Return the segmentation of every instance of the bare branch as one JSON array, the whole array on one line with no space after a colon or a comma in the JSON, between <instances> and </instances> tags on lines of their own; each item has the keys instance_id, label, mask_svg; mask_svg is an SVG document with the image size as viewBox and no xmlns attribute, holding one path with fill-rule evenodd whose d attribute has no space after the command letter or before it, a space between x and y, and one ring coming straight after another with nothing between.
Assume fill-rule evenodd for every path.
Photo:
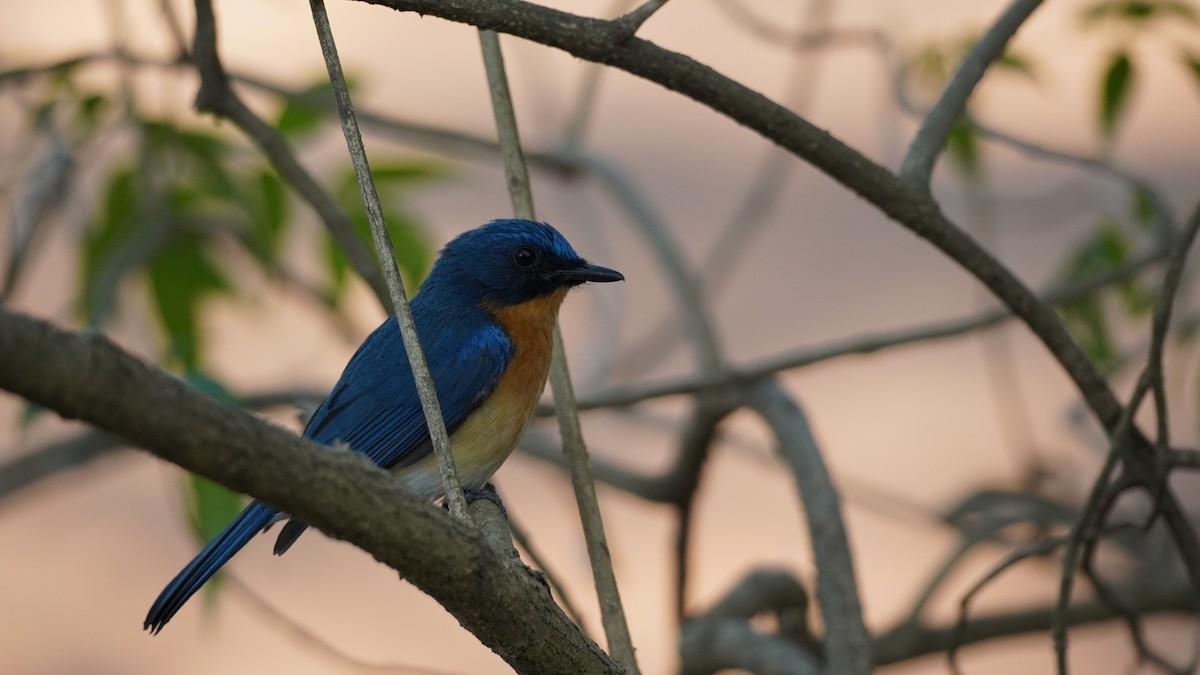
<instances>
[{"instance_id":1,"label":"bare branch","mask_svg":"<svg viewBox=\"0 0 1200 675\"><path fill-rule=\"evenodd\" d=\"M1014 0L991 27L968 51L914 138L902 163L900 175L903 180L927 189L934 165L955 123L965 111L968 99L993 62L1001 56L1008 42L1036 9L1042 4L1042 0Z\"/></svg>"},{"instance_id":2,"label":"bare branch","mask_svg":"<svg viewBox=\"0 0 1200 675\"><path fill-rule=\"evenodd\" d=\"M707 617L689 621L683 626L680 641L680 650L683 661L681 668L682 675L705 675L731 669L755 673L769 673L781 675L820 675L826 672L815 659L800 646L784 637L758 632L743 620L718 617ZM842 672L831 668L829 672Z\"/></svg>"},{"instance_id":3,"label":"bare branch","mask_svg":"<svg viewBox=\"0 0 1200 675\"><path fill-rule=\"evenodd\" d=\"M104 456L108 455L124 445L120 439L109 434L89 430L25 454L0 465L0 502L45 479L66 470L81 468Z\"/></svg>"},{"instance_id":4,"label":"bare branch","mask_svg":"<svg viewBox=\"0 0 1200 675\"><path fill-rule=\"evenodd\" d=\"M772 429L779 443L780 452L791 467L804 505L811 538L811 548L818 570L817 596L826 628L825 651L830 671L839 674L870 673L872 665L870 636L864 624L848 537L844 525L838 492L834 486L803 412L776 381L765 381L751 390L749 403Z\"/></svg>"},{"instance_id":5,"label":"bare branch","mask_svg":"<svg viewBox=\"0 0 1200 675\"><path fill-rule=\"evenodd\" d=\"M922 656L946 651L954 645L961 647L992 640L1044 632L1050 629L1054 622L1055 610L1051 605L975 617L962 626L929 627L904 625L883 633L875 640L873 651L878 666L892 664ZM1133 599L1132 609L1142 614L1165 613L1192 616L1193 611L1188 595L1188 584L1181 579L1167 583L1160 583L1147 586L1132 584L1127 590L1127 596ZM1110 621L1118 615L1112 608L1098 601L1079 601L1069 606L1064 620L1067 625L1076 626Z\"/></svg>"}]
</instances>

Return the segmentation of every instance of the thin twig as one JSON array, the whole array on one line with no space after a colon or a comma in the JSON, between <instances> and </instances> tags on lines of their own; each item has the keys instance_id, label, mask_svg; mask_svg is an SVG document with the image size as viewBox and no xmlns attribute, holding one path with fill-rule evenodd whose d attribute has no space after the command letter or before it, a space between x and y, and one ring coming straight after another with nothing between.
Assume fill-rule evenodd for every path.
<instances>
[{"instance_id":1,"label":"thin twig","mask_svg":"<svg viewBox=\"0 0 1200 675\"><path fill-rule=\"evenodd\" d=\"M1015 0L965 55L915 136L902 162L900 178L912 184L928 186L933 167L955 123L965 111L967 100L995 60L1001 56L1008 42L1036 9L1042 4L1042 0Z\"/></svg>"},{"instance_id":2,"label":"thin twig","mask_svg":"<svg viewBox=\"0 0 1200 675\"><path fill-rule=\"evenodd\" d=\"M623 665L631 675L637 675L639 671L631 638L621 602L593 481L588 463L587 449L583 438L560 330L556 324L553 334L553 355L549 371L564 448L569 460L571 477L582 522L609 649L615 659ZM528 219L535 218L531 188L522 153L517 125L498 37L493 31L480 30L479 35L509 191L516 216Z\"/></svg>"},{"instance_id":3,"label":"thin twig","mask_svg":"<svg viewBox=\"0 0 1200 675\"><path fill-rule=\"evenodd\" d=\"M646 0L641 6L614 20L626 31L626 35L630 38L635 34L645 22L666 4L668 0Z\"/></svg>"},{"instance_id":4,"label":"thin twig","mask_svg":"<svg viewBox=\"0 0 1200 675\"><path fill-rule=\"evenodd\" d=\"M378 195L370 171L364 145L354 114L349 91L340 63L323 0L309 0L323 54L335 96L346 142L365 205L375 247L384 271L392 303L430 434L450 513L458 519L470 520L435 386L426 361L411 312Z\"/></svg>"}]
</instances>

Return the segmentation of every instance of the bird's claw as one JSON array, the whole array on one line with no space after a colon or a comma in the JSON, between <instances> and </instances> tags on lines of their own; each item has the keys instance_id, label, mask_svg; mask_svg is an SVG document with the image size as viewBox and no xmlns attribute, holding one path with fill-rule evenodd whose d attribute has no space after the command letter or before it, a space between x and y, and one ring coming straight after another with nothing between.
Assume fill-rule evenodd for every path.
<instances>
[{"instance_id":1,"label":"bird's claw","mask_svg":"<svg viewBox=\"0 0 1200 675\"><path fill-rule=\"evenodd\" d=\"M464 490L465 501L469 505L475 501L485 499L495 504L499 509L502 515L507 519L507 511L493 484L489 482L479 489Z\"/></svg>"}]
</instances>

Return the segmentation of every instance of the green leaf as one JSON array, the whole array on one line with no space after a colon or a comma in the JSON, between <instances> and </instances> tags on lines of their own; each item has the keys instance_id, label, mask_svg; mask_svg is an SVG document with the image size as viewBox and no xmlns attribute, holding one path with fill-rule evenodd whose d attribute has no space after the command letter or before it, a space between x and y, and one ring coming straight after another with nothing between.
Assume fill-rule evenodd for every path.
<instances>
[{"instance_id":1,"label":"green leaf","mask_svg":"<svg viewBox=\"0 0 1200 675\"><path fill-rule=\"evenodd\" d=\"M1190 23L1196 23L1196 11L1189 3L1176 0L1107 0L1093 5L1081 12L1081 19L1085 25L1104 20L1124 23L1136 26L1144 25L1156 19L1172 17Z\"/></svg>"},{"instance_id":2,"label":"green leaf","mask_svg":"<svg viewBox=\"0 0 1200 675\"><path fill-rule=\"evenodd\" d=\"M241 495L198 475L189 474L185 487L191 528L200 543L204 544L216 537L244 506L245 500ZM218 380L201 371L193 370L185 374L185 380L191 385L217 399L234 404L241 404L237 396ZM215 597L220 585L220 574L205 586L205 598L210 602Z\"/></svg>"},{"instance_id":3,"label":"green leaf","mask_svg":"<svg viewBox=\"0 0 1200 675\"><path fill-rule=\"evenodd\" d=\"M83 240L83 272L81 276L82 288L79 295L86 323L90 326L99 326L111 311L112 299L116 286L129 270L125 269L129 263L122 254L136 236L141 225L138 202L139 198L137 177L133 169L123 169L114 173L110 179L105 193L99 222L89 229Z\"/></svg>"},{"instance_id":4,"label":"green leaf","mask_svg":"<svg viewBox=\"0 0 1200 675\"><path fill-rule=\"evenodd\" d=\"M1108 320L1098 293L1062 305L1060 311L1067 327L1091 360L1104 372L1109 372L1117 363L1118 353L1108 327Z\"/></svg>"},{"instance_id":5,"label":"green leaf","mask_svg":"<svg viewBox=\"0 0 1200 675\"><path fill-rule=\"evenodd\" d=\"M1113 54L1104 72L1099 113L1099 118L1102 134L1107 139L1111 139L1122 116L1125 113L1135 78L1135 70L1127 53L1122 50Z\"/></svg>"},{"instance_id":6,"label":"green leaf","mask_svg":"<svg viewBox=\"0 0 1200 675\"><path fill-rule=\"evenodd\" d=\"M18 422L18 425L21 430L28 430L31 425L38 419L45 416L48 411L45 407L26 400L21 409Z\"/></svg>"},{"instance_id":7,"label":"green leaf","mask_svg":"<svg viewBox=\"0 0 1200 675\"><path fill-rule=\"evenodd\" d=\"M188 483L191 523L194 533L200 541L206 543L216 536L243 507L243 500L242 496L200 476L192 475Z\"/></svg>"},{"instance_id":8,"label":"green leaf","mask_svg":"<svg viewBox=\"0 0 1200 675\"><path fill-rule=\"evenodd\" d=\"M954 164L967 178L972 179L978 178L982 171L982 166L978 134L975 125L971 122L969 114L966 114L953 124L947 139L946 151L949 158Z\"/></svg>"},{"instance_id":9,"label":"green leaf","mask_svg":"<svg viewBox=\"0 0 1200 675\"><path fill-rule=\"evenodd\" d=\"M277 264L289 216L289 204L284 186L278 175L271 168L262 168L252 179L246 210L249 211L251 252L259 259L269 266L273 267Z\"/></svg>"},{"instance_id":10,"label":"green leaf","mask_svg":"<svg viewBox=\"0 0 1200 675\"><path fill-rule=\"evenodd\" d=\"M1061 306L1060 312L1068 329L1097 366L1106 371L1115 365L1118 355L1109 328L1109 320L1101 299L1101 293L1094 293ZM1100 221L1090 237L1081 244L1068 262L1064 276L1067 281L1082 280L1115 268L1127 257L1130 246L1116 222L1110 219Z\"/></svg>"},{"instance_id":11,"label":"green leaf","mask_svg":"<svg viewBox=\"0 0 1200 675\"><path fill-rule=\"evenodd\" d=\"M234 405L242 405L241 399L221 381L201 370L189 370L184 377L185 381L198 390L218 400Z\"/></svg>"},{"instance_id":12,"label":"green leaf","mask_svg":"<svg viewBox=\"0 0 1200 675\"><path fill-rule=\"evenodd\" d=\"M1019 54L1011 49L1007 49L995 60L995 65L997 69L1026 76L1031 80L1036 80L1037 73L1034 63L1031 58L1023 54Z\"/></svg>"},{"instance_id":13,"label":"green leaf","mask_svg":"<svg viewBox=\"0 0 1200 675\"><path fill-rule=\"evenodd\" d=\"M84 96L78 101L76 115L72 122L76 132L83 136L89 135L97 129L103 115L109 110L110 106L108 99L104 95L95 93Z\"/></svg>"},{"instance_id":14,"label":"green leaf","mask_svg":"<svg viewBox=\"0 0 1200 675\"><path fill-rule=\"evenodd\" d=\"M200 364L201 338L198 327L201 301L210 294L229 289L225 279L204 253L199 240L194 237L180 237L157 251L148 266L155 307L169 339L168 355L183 365L188 370L196 370Z\"/></svg>"},{"instance_id":15,"label":"green leaf","mask_svg":"<svg viewBox=\"0 0 1200 675\"><path fill-rule=\"evenodd\" d=\"M244 506L244 497L198 475L189 475L185 488L189 506L189 520L193 533L202 544L212 540L238 513ZM219 571L205 586L204 596L207 602L211 602L219 591L222 577Z\"/></svg>"},{"instance_id":16,"label":"green leaf","mask_svg":"<svg viewBox=\"0 0 1200 675\"><path fill-rule=\"evenodd\" d=\"M288 97L275 123L275 127L282 135L295 139L299 139L312 134L320 128L321 124L331 117L334 109L334 100L332 87L327 78L321 77L297 96ZM348 85L352 94L356 87L351 81Z\"/></svg>"},{"instance_id":17,"label":"green leaf","mask_svg":"<svg viewBox=\"0 0 1200 675\"><path fill-rule=\"evenodd\" d=\"M1183 59L1186 67L1193 77L1196 85L1200 88L1200 57L1190 53L1183 53Z\"/></svg>"},{"instance_id":18,"label":"green leaf","mask_svg":"<svg viewBox=\"0 0 1200 675\"><path fill-rule=\"evenodd\" d=\"M1156 205L1149 192L1140 188L1135 188L1132 196L1131 211L1131 215L1135 224L1147 227L1152 225L1160 218L1160 214Z\"/></svg>"},{"instance_id":19,"label":"green leaf","mask_svg":"<svg viewBox=\"0 0 1200 675\"><path fill-rule=\"evenodd\" d=\"M326 232L323 241L323 252L329 277L329 284L325 294L330 300L335 301L341 298L346 291L350 268L348 260L335 240Z\"/></svg>"},{"instance_id":20,"label":"green leaf","mask_svg":"<svg viewBox=\"0 0 1200 675\"><path fill-rule=\"evenodd\" d=\"M432 248L417 220L406 210L402 191L411 184L442 175L442 170L437 165L421 162L385 162L371 168L382 205L385 219L405 285L410 292L417 288L428 272L432 259ZM356 233L373 252L374 248L369 222L354 172L348 169L338 184L336 196L347 212ZM330 296L336 300L344 291L349 265L339 247L330 239L326 239L326 258L330 276Z\"/></svg>"}]
</instances>

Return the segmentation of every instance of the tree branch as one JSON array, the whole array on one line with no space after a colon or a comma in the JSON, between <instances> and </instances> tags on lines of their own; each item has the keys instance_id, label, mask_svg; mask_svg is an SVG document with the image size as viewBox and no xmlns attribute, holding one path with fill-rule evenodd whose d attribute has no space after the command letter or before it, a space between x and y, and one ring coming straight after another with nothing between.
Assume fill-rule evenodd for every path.
<instances>
[{"instance_id":1,"label":"tree branch","mask_svg":"<svg viewBox=\"0 0 1200 675\"><path fill-rule=\"evenodd\" d=\"M872 661L870 636L864 624L848 537L844 526L839 497L802 411L776 381L765 381L750 391L749 403L771 428L778 440L780 453L791 467L803 502L811 539L811 548L818 570L817 595L826 627L825 652L830 672L841 674L870 672Z\"/></svg>"},{"instance_id":2,"label":"tree branch","mask_svg":"<svg viewBox=\"0 0 1200 675\"><path fill-rule=\"evenodd\" d=\"M1008 42L1029 17L1041 4L1043 0L1015 0L986 33L971 47L948 82L939 99L930 110L903 159L900 175L904 180L927 189L934 165L955 123L962 115L966 108L967 101L994 61L1001 56Z\"/></svg>"}]
</instances>

